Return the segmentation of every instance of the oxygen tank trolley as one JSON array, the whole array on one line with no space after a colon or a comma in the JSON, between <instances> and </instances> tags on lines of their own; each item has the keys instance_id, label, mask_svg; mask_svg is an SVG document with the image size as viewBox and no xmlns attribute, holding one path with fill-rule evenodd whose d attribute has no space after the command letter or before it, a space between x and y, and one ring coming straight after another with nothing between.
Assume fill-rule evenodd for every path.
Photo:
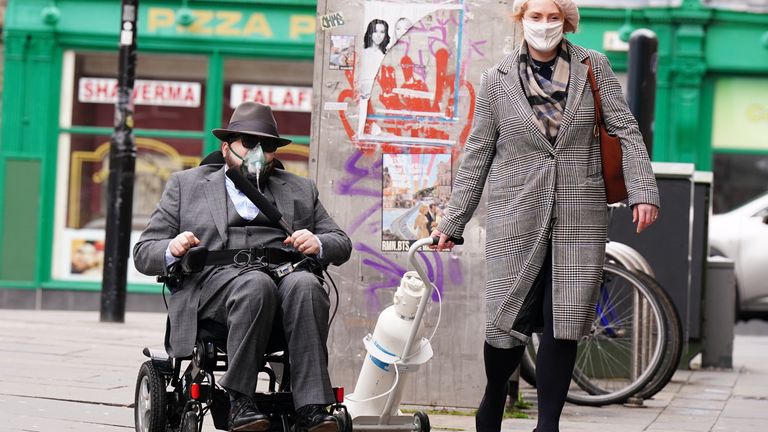
<instances>
[{"instance_id":1,"label":"oxygen tank trolley","mask_svg":"<svg viewBox=\"0 0 768 432\"><path fill-rule=\"evenodd\" d=\"M415 372L434 356L430 340L419 336L423 314L435 288L422 265L416 258L416 254L423 246L437 244L438 239L429 237L418 240L408 250L408 266L411 270L404 274L394 295L393 304L380 313L373 333L362 338L367 353L353 393L346 396L344 403L353 419L353 431L385 431L430 432L429 416L423 412L418 412L413 415L403 415L399 408L407 376ZM456 244L461 244L463 239L450 239Z\"/></svg>"}]
</instances>

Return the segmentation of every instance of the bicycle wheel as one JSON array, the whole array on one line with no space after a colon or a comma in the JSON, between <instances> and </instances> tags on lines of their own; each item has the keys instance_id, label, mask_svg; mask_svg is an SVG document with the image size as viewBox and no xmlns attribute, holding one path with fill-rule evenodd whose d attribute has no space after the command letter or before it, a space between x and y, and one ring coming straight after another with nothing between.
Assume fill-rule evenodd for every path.
<instances>
[{"instance_id":1,"label":"bicycle wheel","mask_svg":"<svg viewBox=\"0 0 768 432\"><path fill-rule=\"evenodd\" d=\"M596 307L596 314L591 333L579 341L572 385L567 396L568 401L576 404L597 406L623 402L646 386L651 381L662 362L662 352L666 345L667 327L662 307L656 298L656 292L632 272L614 264L605 263L604 274ZM532 380L535 387L535 360L539 337L535 334L528 346L521 362L521 375Z\"/></svg>"},{"instance_id":2,"label":"bicycle wheel","mask_svg":"<svg viewBox=\"0 0 768 432\"><path fill-rule=\"evenodd\" d=\"M683 333L682 324L677 310L671 298L664 288L653 278L641 271L636 274L643 282L643 283L653 291L663 310L666 323L666 335L661 364L659 369L653 376L652 380L636 395L644 399L651 398L663 389L669 382L677 369L682 355L683 347Z\"/></svg>"}]
</instances>

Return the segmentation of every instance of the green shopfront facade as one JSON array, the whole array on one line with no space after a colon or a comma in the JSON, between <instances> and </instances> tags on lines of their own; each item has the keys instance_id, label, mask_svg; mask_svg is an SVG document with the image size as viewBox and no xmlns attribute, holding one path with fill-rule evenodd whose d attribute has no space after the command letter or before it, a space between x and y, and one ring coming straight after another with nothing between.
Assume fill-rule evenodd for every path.
<instances>
[{"instance_id":1,"label":"green shopfront facade","mask_svg":"<svg viewBox=\"0 0 768 432\"><path fill-rule=\"evenodd\" d=\"M117 68L117 33L120 23L120 0L10 0L5 21L5 82L0 150L0 307L97 308L102 268L108 151L114 108ZM312 0L251 1L141 1L138 16L138 63L135 90L136 181L134 197L133 236L134 242L160 197L169 173L199 164L200 158L221 145L209 131L226 123L238 102L248 99L272 104L282 135L292 138L295 143L280 150L279 156L290 171L307 176L316 3ZM137 272L130 266L128 308L148 309L138 304L145 293L160 293L160 286Z\"/></svg>"},{"instance_id":2,"label":"green shopfront facade","mask_svg":"<svg viewBox=\"0 0 768 432\"><path fill-rule=\"evenodd\" d=\"M117 69L118 0L9 0L5 26L5 64L0 145L0 307L97 308L101 276L108 143L112 125L114 79ZM249 98L273 104L281 131L295 140L281 157L292 171L307 174L313 60L316 26L315 0L142 1L139 13L139 57L136 92L137 177L134 200L134 236L138 235L161 193L170 172L197 164L202 156L220 145L208 131L225 123L237 102ZM751 11L738 10L745 2L722 0L583 0L581 30L570 38L575 42L607 53L619 75L626 72L627 54L618 34L634 28L651 28L659 37L654 160L695 163L697 169L715 172L715 210L726 210L768 188L768 6L754 6ZM162 309L162 302L141 300L160 292L158 284L129 270L129 309Z\"/></svg>"}]
</instances>

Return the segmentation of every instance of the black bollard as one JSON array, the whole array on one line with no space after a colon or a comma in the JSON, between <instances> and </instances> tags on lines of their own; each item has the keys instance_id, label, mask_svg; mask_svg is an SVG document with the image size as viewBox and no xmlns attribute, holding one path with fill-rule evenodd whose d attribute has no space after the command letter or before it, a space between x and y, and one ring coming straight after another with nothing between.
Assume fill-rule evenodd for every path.
<instances>
[{"instance_id":1,"label":"black bollard","mask_svg":"<svg viewBox=\"0 0 768 432\"><path fill-rule=\"evenodd\" d=\"M628 75L628 103L631 111L637 120L649 155L652 157L655 102L656 87L658 40L656 34L648 29L638 29L631 34L629 42Z\"/></svg>"},{"instance_id":2,"label":"black bollard","mask_svg":"<svg viewBox=\"0 0 768 432\"><path fill-rule=\"evenodd\" d=\"M128 263L132 218L132 207L135 170L136 149L133 134L133 107L132 96L135 78L136 54L136 25L139 0L122 0L118 81L118 93L115 117L115 126L110 148L105 245L105 259L102 284L100 318L101 322L124 322Z\"/></svg>"}]
</instances>

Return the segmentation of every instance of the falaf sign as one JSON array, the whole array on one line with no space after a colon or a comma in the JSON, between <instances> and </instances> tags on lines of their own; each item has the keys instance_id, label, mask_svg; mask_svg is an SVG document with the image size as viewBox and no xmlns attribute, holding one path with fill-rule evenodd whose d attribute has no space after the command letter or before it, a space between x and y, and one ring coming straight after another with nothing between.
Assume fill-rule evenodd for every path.
<instances>
[{"instance_id":1,"label":"falaf sign","mask_svg":"<svg viewBox=\"0 0 768 432\"><path fill-rule=\"evenodd\" d=\"M201 84L196 82L147 80L135 80L133 95L134 104L141 105L185 107L195 108L200 106L201 100ZM117 101L118 80L110 78L100 78L84 77L79 79L78 90L78 101L82 103L108 103L113 104Z\"/></svg>"},{"instance_id":2,"label":"falaf sign","mask_svg":"<svg viewBox=\"0 0 768 432\"><path fill-rule=\"evenodd\" d=\"M279 111L310 112L312 108L311 104L312 96L312 87L306 87L285 86L263 85L239 84L232 84L230 94L230 107L234 108L244 101L253 101L268 105L274 110Z\"/></svg>"}]
</instances>

